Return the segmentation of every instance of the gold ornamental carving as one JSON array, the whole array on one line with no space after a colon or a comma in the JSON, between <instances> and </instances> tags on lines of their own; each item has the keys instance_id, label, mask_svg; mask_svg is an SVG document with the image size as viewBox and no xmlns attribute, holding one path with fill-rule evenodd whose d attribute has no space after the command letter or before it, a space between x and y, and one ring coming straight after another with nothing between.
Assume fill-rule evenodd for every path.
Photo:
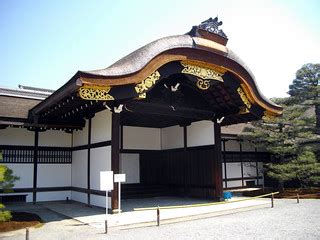
<instances>
[{"instance_id":1,"label":"gold ornamental carving","mask_svg":"<svg viewBox=\"0 0 320 240\"><path fill-rule=\"evenodd\" d=\"M250 113L249 109L247 107L243 106L241 108L240 106L239 114L242 114L240 115Z\"/></svg>"},{"instance_id":2,"label":"gold ornamental carving","mask_svg":"<svg viewBox=\"0 0 320 240\"><path fill-rule=\"evenodd\" d=\"M214 68L210 66L210 68L204 64L198 64L191 62L185 61L181 61L181 63L184 68L182 71L182 73L190 74L205 80L207 79L210 80L214 80L218 81L223 82L223 81L222 77L225 72L224 70L218 68Z\"/></svg>"},{"instance_id":3,"label":"gold ornamental carving","mask_svg":"<svg viewBox=\"0 0 320 240\"><path fill-rule=\"evenodd\" d=\"M248 110L249 109L251 108L251 103L245 93L241 87L238 87L237 90L238 93L243 103L244 103Z\"/></svg>"},{"instance_id":4,"label":"gold ornamental carving","mask_svg":"<svg viewBox=\"0 0 320 240\"><path fill-rule=\"evenodd\" d=\"M261 118L265 121L273 121L275 118L275 116L271 114L267 111L264 111L264 116Z\"/></svg>"},{"instance_id":5,"label":"gold ornamental carving","mask_svg":"<svg viewBox=\"0 0 320 240\"><path fill-rule=\"evenodd\" d=\"M135 91L139 94L139 98L146 98L146 91L148 90L155 85L155 84L160 78L160 73L157 71L154 72L144 80L140 83L138 83L135 87Z\"/></svg>"},{"instance_id":6,"label":"gold ornamental carving","mask_svg":"<svg viewBox=\"0 0 320 240\"><path fill-rule=\"evenodd\" d=\"M78 92L80 97L85 100L104 100L102 101L114 100L114 99L109 93L109 92L111 89L111 87L99 86L89 86L85 85L80 88Z\"/></svg>"},{"instance_id":7,"label":"gold ornamental carving","mask_svg":"<svg viewBox=\"0 0 320 240\"><path fill-rule=\"evenodd\" d=\"M199 78L197 78L197 82L196 84L198 88L202 90L206 90L209 89L210 85L210 80L206 80Z\"/></svg>"}]
</instances>

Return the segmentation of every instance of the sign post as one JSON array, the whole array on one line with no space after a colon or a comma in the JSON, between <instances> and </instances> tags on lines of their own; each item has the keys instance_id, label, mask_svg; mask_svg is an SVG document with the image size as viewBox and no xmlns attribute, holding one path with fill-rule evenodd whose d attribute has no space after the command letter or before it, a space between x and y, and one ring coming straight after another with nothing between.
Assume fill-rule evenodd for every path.
<instances>
[{"instance_id":1,"label":"sign post","mask_svg":"<svg viewBox=\"0 0 320 240\"><path fill-rule=\"evenodd\" d=\"M118 182L118 213L122 212L121 211L121 182L125 182L126 180L126 174L114 174L114 182Z\"/></svg>"},{"instance_id":2,"label":"sign post","mask_svg":"<svg viewBox=\"0 0 320 240\"><path fill-rule=\"evenodd\" d=\"M102 191L106 191L106 214L108 214L108 191L114 190L113 189L113 171L101 171L100 174L100 190Z\"/></svg>"}]
</instances>

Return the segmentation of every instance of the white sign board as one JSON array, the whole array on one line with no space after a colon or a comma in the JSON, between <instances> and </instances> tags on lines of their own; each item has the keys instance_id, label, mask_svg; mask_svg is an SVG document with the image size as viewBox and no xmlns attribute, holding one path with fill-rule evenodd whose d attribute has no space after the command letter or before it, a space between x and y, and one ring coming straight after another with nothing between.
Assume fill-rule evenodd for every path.
<instances>
[{"instance_id":1,"label":"white sign board","mask_svg":"<svg viewBox=\"0 0 320 240\"><path fill-rule=\"evenodd\" d=\"M125 182L126 180L126 174L114 174L114 182Z\"/></svg>"},{"instance_id":2,"label":"white sign board","mask_svg":"<svg viewBox=\"0 0 320 240\"><path fill-rule=\"evenodd\" d=\"M113 190L113 171L101 171L100 174L100 190L103 191L109 191Z\"/></svg>"}]
</instances>

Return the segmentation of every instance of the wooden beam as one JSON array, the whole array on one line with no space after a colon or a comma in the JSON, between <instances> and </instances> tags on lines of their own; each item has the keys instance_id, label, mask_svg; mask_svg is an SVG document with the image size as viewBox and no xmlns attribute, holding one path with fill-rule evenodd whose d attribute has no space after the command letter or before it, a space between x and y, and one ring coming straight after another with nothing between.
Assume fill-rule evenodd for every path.
<instances>
[{"instance_id":1,"label":"wooden beam","mask_svg":"<svg viewBox=\"0 0 320 240\"><path fill-rule=\"evenodd\" d=\"M189 176L187 176L188 168L187 162L188 162L186 158L185 157L183 166L184 172L184 195L187 196L187 191L188 187L187 184L187 180ZM187 126L183 126L183 143L184 151L186 154L187 150Z\"/></svg>"},{"instance_id":2,"label":"wooden beam","mask_svg":"<svg viewBox=\"0 0 320 240\"><path fill-rule=\"evenodd\" d=\"M216 113L211 111L206 110L202 110L177 106L173 106L160 104L151 103L134 101L129 103L125 104L124 109L125 111L143 114L157 115L178 117L190 119L207 120L212 120L216 115Z\"/></svg>"},{"instance_id":3,"label":"wooden beam","mask_svg":"<svg viewBox=\"0 0 320 240\"><path fill-rule=\"evenodd\" d=\"M119 165L120 157L120 140L121 132L120 134L121 129L120 124L120 114L118 113L112 113L112 119L111 138L112 136L111 143L111 170L112 170L114 174L118 174L120 171L120 163ZM118 184L114 183L114 188L112 192L111 203L111 207L113 211L117 210L119 206L118 191Z\"/></svg>"},{"instance_id":4,"label":"wooden beam","mask_svg":"<svg viewBox=\"0 0 320 240\"><path fill-rule=\"evenodd\" d=\"M37 183L37 179L38 161L38 154L39 136L39 132L37 128L34 133L35 133L34 138L34 143L33 160L33 195L33 204L35 204L37 200Z\"/></svg>"},{"instance_id":5,"label":"wooden beam","mask_svg":"<svg viewBox=\"0 0 320 240\"><path fill-rule=\"evenodd\" d=\"M223 154L224 170L225 186L225 188L227 188L227 184L228 180L227 175L227 171L226 156L226 140L224 139L222 140L223 144Z\"/></svg>"},{"instance_id":6,"label":"wooden beam","mask_svg":"<svg viewBox=\"0 0 320 240\"><path fill-rule=\"evenodd\" d=\"M222 160L221 141L221 126L218 122L217 124L217 120L214 120L214 141L215 139L214 145L215 143L214 152L214 160L213 158L214 164L214 178L215 190L215 194L217 198L222 199L223 191L222 172Z\"/></svg>"},{"instance_id":7,"label":"wooden beam","mask_svg":"<svg viewBox=\"0 0 320 240\"><path fill-rule=\"evenodd\" d=\"M259 173L258 162L257 151L257 147L255 147L255 154L256 166L256 170L257 184L255 185L259 185Z\"/></svg>"},{"instance_id":8,"label":"wooden beam","mask_svg":"<svg viewBox=\"0 0 320 240\"><path fill-rule=\"evenodd\" d=\"M91 190L90 183L90 176L91 158L91 140L92 122L92 118L90 118L88 122L88 141L87 158L87 191L88 189L87 196L87 204L89 205L91 204L90 193L90 188Z\"/></svg>"},{"instance_id":9,"label":"wooden beam","mask_svg":"<svg viewBox=\"0 0 320 240\"><path fill-rule=\"evenodd\" d=\"M239 142L240 157L241 171L242 186L243 188L244 186L244 177L243 162L242 149L242 145L240 141Z\"/></svg>"}]
</instances>

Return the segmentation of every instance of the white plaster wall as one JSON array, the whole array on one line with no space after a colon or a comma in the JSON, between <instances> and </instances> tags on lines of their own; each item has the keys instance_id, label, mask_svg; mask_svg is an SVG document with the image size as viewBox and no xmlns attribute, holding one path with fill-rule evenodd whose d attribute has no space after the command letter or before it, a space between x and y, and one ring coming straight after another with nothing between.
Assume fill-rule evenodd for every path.
<instances>
[{"instance_id":1,"label":"white plaster wall","mask_svg":"<svg viewBox=\"0 0 320 240\"><path fill-rule=\"evenodd\" d=\"M0 145L18 145L33 146L34 144L34 137L35 133L31 131L29 131L24 128L12 128L8 127L8 128L0 130Z\"/></svg>"},{"instance_id":2,"label":"white plaster wall","mask_svg":"<svg viewBox=\"0 0 320 240\"><path fill-rule=\"evenodd\" d=\"M256 163L254 162L243 162L243 169L244 177L255 177L257 176L256 171Z\"/></svg>"},{"instance_id":3,"label":"white plaster wall","mask_svg":"<svg viewBox=\"0 0 320 240\"><path fill-rule=\"evenodd\" d=\"M227 176L228 180L230 178L238 178L242 176L241 171L241 163L239 162L240 163L236 162L238 163L226 163L227 169Z\"/></svg>"},{"instance_id":4,"label":"white plaster wall","mask_svg":"<svg viewBox=\"0 0 320 240\"><path fill-rule=\"evenodd\" d=\"M210 145L214 144L214 126L213 122L209 121L197 121L199 122L194 122L189 126L187 128L187 145L188 147L197 146Z\"/></svg>"},{"instance_id":5,"label":"white plaster wall","mask_svg":"<svg viewBox=\"0 0 320 240\"><path fill-rule=\"evenodd\" d=\"M90 187L91 189L100 190L100 172L103 171L110 171L111 169L111 148L112 147L109 146L105 147L95 148L91 149L90 168ZM87 179L87 172L84 176L85 179Z\"/></svg>"},{"instance_id":6,"label":"white plaster wall","mask_svg":"<svg viewBox=\"0 0 320 240\"><path fill-rule=\"evenodd\" d=\"M258 162L259 176L263 176L263 162Z\"/></svg>"},{"instance_id":7,"label":"white plaster wall","mask_svg":"<svg viewBox=\"0 0 320 240\"><path fill-rule=\"evenodd\" d=\"M74 131L73 134L73 146L87 145L88 143L88 120L86 120L85 126L82 130Z\"/></svg>"},{"instance_id":8,"label":"white plaster wall","mask_svg":"<svg viewBox=\"0 0 320 240\"><path fill-rule=\"evenodd\" d=\"M37 183L38 187L64 187L71 186L71 164L38 164L38 178Z\"/></svg>"},{"instance_id":9,"label":"white plaster wall","mask_svg":"<svg viewBox=\"0 0 320 240\"><path fill-rule=\"evenodd\" d=\"M94 118L92 118L91 142L93 143L111 140L111 129L112 115L110 111L106 109L106 110L100 112L96 114Z\"/></svg>"},{"instance_id":10,"label":"white plaster wall","mask_svg":"<svg viewBox=\"0 0 320 240\"><path fill-rule=\"evenodd\" d=\"M84 203L87 203L87 194L85 193L75 191L71 191L71 198L72 200Z\"/></svg>"},{"instance_id":11,"label":"white plaster wall","mask_svg":"<svg viewBox=\"0 0 320 240\"><path fill-rule=\"evenodd\" d=\"M48 130L44 132L39 132L39 146L43 146L62 147L71 147L72 135L73 134L67 133L63 132L65 131L52 130Z\"/></svg>"},{"instance_id":12,"label":"white plaster wall","mask_svg":"<svg viewBox=\"0 0 320 240\"><path fill-rule=\"evenodd\" d=\"M162 149L168 149L179 148L183 148L184 146L183 127L177 126L173 126L171 127L163 128L161 129L161 133Z\"/></svg>"},{"instance_id":13,"label":"white plaster wall","mask_svg":"<svg viewBox=\"0 0 320 240\"><path fill-rule=\"evenodd\" d=\"M241 180L237 180L235 181L228 181L227 184L228 189L229 188L238 187L242 187L242 181Z\"/></svg>"},{"instance_id":14,"label":"white plaster wall","mask_svg":"<svg viewBox=\"0 0 320 240\"><path fill-rule=\"evenodd\" d=\"M126 183L140 183L140 177L139 158L139 154L121 154L120 157L120 165L121 173L125 173L126 175Z\"/></svg>"},{"instance_id":15,"label":"white plaster wall","mask_svg":"<svg viewBox=\"0 0 320 240\"><path fill-rule=\"evenodd\" d=\"M135 149L156 150L160 150L161 148L161 141L160 132L161 130L157 128L150 128L136 127L124 126L123 129L123 145L124 149Z\"/></svg>"},{"instance_id":16,"label":"white plaster wall","mask_svg":"<svg viewBox=\"0 0 320 240\"><path fill-rule=\"evenodd\" d=\"M72 178L71 182L72 186L84 188L87 188L87 150L80 150L78 151L73 151L72 156Z\"/></svg>"},{"instance_id":17,"label":"white plaster wall","mask_svg":"<svg viewBox=\"0 0 320 240\"><path fill-rule=\"evenodd\" d=\"M66 200L67 196L70 200L71 198L71 191L55 191L53 192L38 192L37 195L37 202L46 201L51 201Z\"/></svg>"},{"instance_id":18,"label":"white plaster wall","mask_svg":"<svg viewBox=\"0 0 320 240\"><path fill-rule=\"evenodd\" d=\"M223 162L222 167L222 177L224 180L225 176L225 166Z\"/></svg>"},{"instance_id":19,"label":"white plaster wall","mask_svg":"<svg viewBox=\"0 0 320 240\"><path fill-rule=\"evenodd\" d=\"M20 179L14 183L14 188L28 188L33 187L33 164L17 164L11 163L13 164L3 164L5 165L13 171L13 175L20 177Z\"/></svg>"},{"instance_id":20,"label":"white plaster wall","mask_svg":"<svg viewBox=\"0 0 320 240\"><path fill-rule=\"evenodd\" d=\"M92 194L90 195L90 199L91 205L92 205L104 208L106 207L106 197L104 196L96 195ZM108 197L108 208L111 208L111 198Z\"/></svg>"},{"instance_id":21,"label":"white plaster wall","mask_svg":"<svg viewBox=\"0 0 320 240\"><path fill-rule=\"evenodd\" d=\"M240 151L240 146L238 141L234 140L229 140L225 142L225 151Z\"/></svg>"}]
</instances>

